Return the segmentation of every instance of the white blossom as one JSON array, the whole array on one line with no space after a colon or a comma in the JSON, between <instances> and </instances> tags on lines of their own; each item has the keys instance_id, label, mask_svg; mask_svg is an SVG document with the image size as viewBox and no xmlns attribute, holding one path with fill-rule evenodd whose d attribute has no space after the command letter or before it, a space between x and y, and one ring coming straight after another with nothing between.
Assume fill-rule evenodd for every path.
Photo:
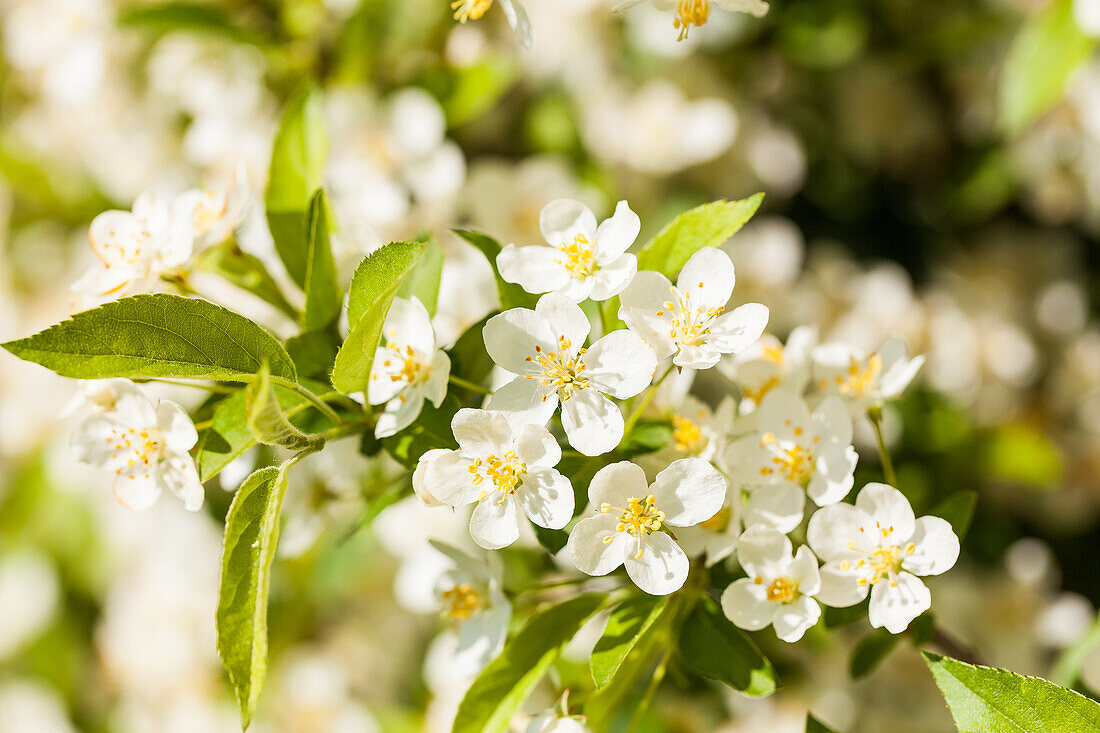
<instances>
[{"instance_id":1,"label":"white blossom","mask_svg":"<svg viewBox=\"0 0 1100 733\"><path fill-rule=\"evenodd\" d=\"M131 509L140 510L151 507L165 487L182 499L187 510L196 512L203 506L204 492L195 464L188 452L197 443L197 432L189 415L178 405L169 401L161 401L156 406L138 390L119 390L112 408L91 415L76 428L71 438L71 444L79 461L115 472L114 491L120 502Z\"/></svg>"},{"instance_id":2,"label":"white blossom","mask_svg":"<svg viewBox=\"0 0 1100 733\"><path fill-rule=\"evenodd\" d=\"M527 424L515 430L503 413L467 408L458 411L451 423L454 435L460 446L459 450L436 452L424 463L421 476L413 481L420 484L420 493L435 501L457 507L477 502L470 520L471 535L478 544L487 549L497 549L510 545L519 538L522 520L525 516L540 527L560 530L571 520L574 508L574 494L569 481L553 467L561 460L561 450L554 438L543 426Z\"/></svg>"},{"instance_id":3,"label":"white blossom","mask_svg":"<svg viewBox=\"0 0 1100 733\"><path fill-rule=\"evenodd\" d=\"M432 541L432 546L450 559L453 565L439 576L434 587L440 615L452 625L456 643L451 649L453 662L461 667L467 667L474 674L500 652L504 644L512 614L511 605L501 587L499 562L497 556L491 554L480 560L444 543Z\"/></svg>"},{"instance_id":4,"label":"white blossom","mask_svg":"<svg viewBox=\"0 0 1100 733\"><path fill-rule=\"evenodd\" d=\"M796 392L802 392L810 381L812 369L811 352L817 341L817 329L811 326L799 326L792 330L785 345L772 334L763 334L759 340L737 355L723 358L718 364L718 369L736 385L742 396L741 412L750 412L758 406L768 392L781 385Z\"/></svg>"},{"instance_id":5,"label":"white blossom","mask_svg":"<svg viewBox=\"0 0 1100 733\"><path fill-rule=\"evenodd\" d=\"M802 520L805 494L821 507L842 501L852 488L857 455L852 445L852 420L846 404L836 396L826 398L812 412L801 396L784 388L770 391L753 415L756 431L735 441L727 453L727 461L734 471L734 477L751 490L745 513L745 525L766 524L782 532L792 531Z\"/></svg>"},{"instance_id":6,"label":"white blossom","mask_svg":"<svg viewBox=\"0 0 1100 733\"><path fill-rule=\"evenodd\" d=\"M760 337L768 321L768 308L758 303L745 304L728 313L724 312L733 291L735 282L734 268L729 256L719 249L707 247L696 252L683 267L674 287L661 273L641 270L621 295L620 318L655 350L660 360L672 356L676 366L704 369L714 366L724 354L734 354L746 349Z\"/></svg>"},{"instance_id":7,"label":"white blossom","mask_svg":"<svg viewBox=\"0 0 1100 733\"><path fill-rule=\"evenodd\" d=\"M430 317L420 300L414 296L410 299L394 298L383 329L384 344L377 349L373 363L367 391L367 401L373 405L385 403L386 407L378 419L374 434L379 438L393 435L411 424L419 414L426 398L437 408L445 398L450 371L450 359L444 351L438 348Z\"/></svg>"},{"instance_id":8,"label":"white blossom","mask_svg":"<svg viewBox=\"0 0 1100 733\"><path fill-rule=\"evenodd\" d=\"M592 733L585 723L583 716L563 716L552 710L548 710L531 719L524 733Z\"/></svg>"},{"instance_id":9,"label":"white blossom","mask_svg":"<svg viewBox=\"0 0 1100 733\"><path fill-rule=\"evenodd\" d=\"M533 34L530 21L522 4L516 0L499 0L500 6L512 31L525 48L530 48L533 43ZM479 20L492 6L494 0L453 0L451 6L454 11L454 17L461 23L465 23L469 20Z\"/></svg>"},{"instance_id":10,"label":"white blossom","mask_svg":"<svg viewBox=\"0 0 1100 733\"><path fill-rule=\"evenodd\" d=\"M679 30L679 40L687 39L691 26L701 26L707 23L712 2L725 10L747 13L757 17L765 16L769 9L769 4L763 0L650 0L654 6L663 11L675 9L674 28ZM626 0L613 7L617 11L622 11L646 1L647 0Z\"/></svg>"},{"instance_id":11,"label":"white blossom","mask_svg":"<svg viewBox=\"0 0 1100 733\"><path fill-rule=\"evenodd\" d=\"M886 340L877 352L867 353L856 347L842 342L831 342L820 345L813 349L812 354L817 385L822 391L843 395L855 411L862 411L870 407L879 406L885 401L899 396L914 378L924 362L924 356L909 358L907 346L902 338L892 337Z\"/></svg>"},{"instance_id":12,"label":"white blossom","mask_svg":"<svg viewBox=\"0 0 1100 733\"><path fill-rule=\"evenodd\" d=\"M232 179L210 188L200 189L192 189L179 196L187 203L181 205L190 206L193 226L194 246L198 248L218 244L226 240L244 222L248 215L251 192L244 167L239 165Z\"/></svg>"},{"instance_id":13,"label":"white blossom","mask_svg":"<svg viewBox=\"0 0 1100 733\"><path fill-rule=\"evenodd\" d=\"M873 627L883 627L892 633L902 633L910 622L931 606L930 591L917 576L938 575L951 568L959 556L959 541L948 522L938 517L927 516L916 519L907 499L893 487L879 483L869 483L858 494L855 505L839 504L821 509L810 520L807 537L811 547L826 563L821 569L822 586L816 597L824 604L837 607L850 606L863 600L870 590L869 620Z\"/></svg>"},{"instance_id":14,"label":"white blossom","mask_svg":"<svg viewBox=\"0 0 1100 733\"><path fill-rule=\"evenodd\" d=\"M803 545L793 554L791 541L783 534L769 527L758 525L744 532L739 542L738 559L748 576L734 582L723 592L721 600L723 611L732 622L742 628L755 631L771 625L780 639L787 642L797 642L821 615L820 607L813 597L820 590L821 582L817 560L810 548Z\"/></svg>"},{"instance_id":15,"label":"white blossom","mask_svg":"<svg viewBox=\"0 0 1100 733\"><path fill-rule=\"evenodd\" d=\"M677 540L686 553L690 556L704 555L708 567L728 558L736 551L739 539L742 533L743 504L741 489L734 487L728 487L723 505L714 515L694 526L682 528L676 531Z\"/></svg>"},{"instance_id":16,"label":"white blossom","mask_svg":"<svg viewBox=\"0 0 1100 733\"><path fill-rule=\"evenodd\" d=\"M653 351L633 332L622 330L614 331L600 338L587 349L581 347L590 333L590 324L580 307L558 293L550 293L541 297L534 310L515 308L493 317L486 324L483 334L488 353L497 364L518 376L495 392L489 404L490 408L509 413L513 422L543 425L549 420L560 402L562 406L562 423L570 444L584 455L598 455L612 450L623 437L624 419L618 407L605 394L620 399L635 396L647 387L657 366Z\"/></svg>"},{"instance_id":17,"label":"white blossom","mask_svg":"<svg viewBox=\"0 0 1100 733\"><path fill-rule=\"evenodd\" d=\"M605 575L624 564L627 574L641 590L654 595L664 595L678 590L687 578L689 561L684 551L670 535L662 530L666 527L690 527L710 519L721 509L726 493L726 481L714 467L702 459L686 458L675 461L657 475L653 484L649 486L643 469L627 461L610 464L596 473L589 486L589 499L594 515L580 521L570 535L567 545L569 555L578 569L590 575Z\"/></svg>"},{"instance_id":18,"label":"white blossom","mask_svg":"<svg viewBox=\"0 0 1100 733\"><path fill-rule=\"evenodd\" d=\"M588 299L603 301L623 291L635 275L637 267L636 257L626 251L634 242L640 230L640 220L624 200L618 203L614 215L597 226L596 218L590 209L578 201L559 198L544 207L540 215L540 229L548 246L539 245L520 247L510 244L503 248L497 258L498 269L503 280L519 284L530 293L558 292L576 303Z\"/></svg>"}]
</instances>

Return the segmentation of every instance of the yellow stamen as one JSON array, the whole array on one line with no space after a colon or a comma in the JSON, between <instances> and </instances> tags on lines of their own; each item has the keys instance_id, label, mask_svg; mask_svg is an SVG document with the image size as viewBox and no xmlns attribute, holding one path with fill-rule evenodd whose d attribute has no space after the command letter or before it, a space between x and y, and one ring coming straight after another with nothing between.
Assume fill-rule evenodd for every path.
<instances>
[{"instance_id":1,"label":"yellow stamen","mask_svg":"<svg viewBox=\"0 0 1100 733\"><path fill-rule=\"evenodd\" d=\"M451 3L451 7L455 12L453 17L461 23L465 23L469 20L478 20L486 13L493 4L493 0L455 0Z\"/></svg>"},{"instance_id":2,"label":"yellow stamen","mask_svg":"<svg viewBox=\"0 0 1100 733\"><path fill-rule=\"evenodd\" d=\"M688 35L689 28L693 25L700 26L707 22L710 6L710 0L679 0L677 4L674 27L681 30L677 40L684 40Z\"/></svg>"}]
</instances>

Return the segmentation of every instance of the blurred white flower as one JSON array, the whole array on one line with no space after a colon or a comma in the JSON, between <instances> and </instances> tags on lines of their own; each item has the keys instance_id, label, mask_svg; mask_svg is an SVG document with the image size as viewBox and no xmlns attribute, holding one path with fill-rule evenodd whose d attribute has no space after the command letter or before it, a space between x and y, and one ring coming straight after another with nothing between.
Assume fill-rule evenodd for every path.
<instances>
[{"instance_id":1,"label":"blurred white flower","mask_svg":"<svg viewBox=\"0 0 1100 733\"><path fill-rule=\"evenodd\" d=\"M879 406L885 401L899 396L914 378L924 362L924 356L909 358L907 346L901 338L891 337L885 341L877 352L866 353L854 346L839 342L829 342L815 347L812 352L818 386L827 393L839 394L848 401L853 411L860 412L870 407Z\"/></svg>"},{"instance_id":2,"label":"blurred white flower","mask_svg":"<svg viewBox=\"0 0 1100 733\"><path fill-rule=\"evenodd\" d=\"M763 0L649 0L660 10L675 10L674 27L679 30L679 40L687 39L691 26L701 26L707 23L712 2L727 11L743 12L759 17L766 15L769 9L768 3ZM614 7L615 11L622 11L647 0L625 0Z\"/></svg>"},{"instance_id":3,"label":"blurred white flower","mask_svg":"<svg viewBox=\"0 0 1100 733\"><path fill-rule=\"evenodd\" d=\"M522 4L517 0L498 0L501 9L504 14L510 27L517 38L525 47L530 48L533 42L533 35L530 21ZM453 17L461 23L465 23L469 20L479 20L492 7L494 0L453 0L451 7L455 12Z\"/></svg>"},{"instance_id":4,"label":"blurred white flower","mask_svg":"<svg viewBox=\"0 0 1100 733\"><path fill-rule=\"evenodd\" d=\"M61 599L61 587L56 569L50 559L36 550L21 549L4 555L0 560L0 659L9 657L43 630L53 617Z\"/></svg>"},{"instance_id":5,"label":"blurred white flower","mask_svg":"<svg viewBox=\"0 0 1100 733\"><path fill-rule=\"evenodd\" d=\"M69 720L64 701L56 691L36 681L12 679L0 686L0 718L3 722L5 733L78 733L76 729Z\"/></svg>"},{"instance_id":6,"label":"blurred white flower","mask_svg":"<svg viewBox=\"0 0 1100 733\"><path fill-rule=\"evenodd\" d=\"M532 719L525 728L525 733L592 733L585 723L584 716L561 716L554 709L542 713Z\"/></svg>"},{"instance_id":7,"label":"blurred white flower","mask_svg":"<svg viewBox=\"0 0 1100 733\"><path fill-rule=\"evenodd\" d=\"M718 364L718 369L737 386L742 396L741 412L750 412L756 409L768 393L780 386L800 394L810 381L812 370L811 352L817 341L817 330L811 326L799 326L791 332L785 345L771 334L764 334L754 343L742 352L731 357L724 357Z\"/></svg>"},{"instance_id":8,"label":"blurred white flower","mask_svg":"<svg viewBox=\"0 0 1100 733\"><path fill-rule=\"evenodd\" d=\"M435 582L435 594L440 615L452 625L455 643L447 645L450 655L449 666L466 670L471 677L499 653L504 644L512 614L511 605L501 587L499 560L493 553L477 559L449 545L433 541L433 546L451 561L451 567L441 574Z\"/></svg>"}]
</instances>

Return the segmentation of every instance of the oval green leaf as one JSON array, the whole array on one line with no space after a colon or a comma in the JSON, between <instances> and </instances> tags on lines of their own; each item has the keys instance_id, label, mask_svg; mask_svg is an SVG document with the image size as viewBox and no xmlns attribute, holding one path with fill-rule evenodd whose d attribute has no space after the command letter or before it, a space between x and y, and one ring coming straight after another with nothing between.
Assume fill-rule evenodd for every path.
<instances>
[{"instance_id":1,"label":"oval green leaf","mask_svg":"<svg viewBox=\"0 0 1100 733\"><path fill-rule=\"evenodd\" d=\"M742 228L754 215L763 201L764 193L758 193L745 199L733 201L719 200L699 206L680 214L638 252L638 270L656 270L672 280L690 257L697 251L705 247L718 247Z\"/></svg>"},{"instance_id":2,"label":"oval green leaf","mask_svg":"<svg viewBox=\"0 0 1100 733\"><path fill-rule=\"evenodd\" d=\"M680 638L680 650L685 663L702 676L721 681L744 694L759 697L771 695L778 686L778 678L771 663L744 632L732 624L713 600L704 597L697 605L683 627Z\"/></svg>"}]
</instances>

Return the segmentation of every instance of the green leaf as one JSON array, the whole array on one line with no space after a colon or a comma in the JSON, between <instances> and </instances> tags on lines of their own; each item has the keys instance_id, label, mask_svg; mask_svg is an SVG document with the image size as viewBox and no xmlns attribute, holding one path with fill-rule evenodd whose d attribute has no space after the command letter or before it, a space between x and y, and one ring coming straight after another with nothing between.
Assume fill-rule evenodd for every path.
<instances>
[{"instance_id":1,"label":"green leaf","mask_svg":"<svg viewBox=\"0 0 1100 733\"><path fill-rule=\"evenodd\" d=\"M729 202L721 200L702 205L680 214L638 252L638 269L655 270L672 279L696 251L705 247L718 247L736 233L757 211L763 200L764 194L759 193L745 199Z\"/></svg>"},{"instance_id":2,"label":"green leaf","mask_svg":"<svg viewBox=\"0 0 1100 733\"><path fill-rule=\"evenodd\" d=\"M1068 647L1064 649L1058 657L1051 674L1051 679L1057 684L1065 686L1072 686L1076 684L1082 666L1085 660L1096 647L1100 646L1100 618L1096 618L1089 631Z\"/></svg>"},{"instance_id":3,"label":"green leaf","mask_svg":"<svg viewBox=\"0 0 1100 733\"><path fill-rule=\"evenodd\" d=\"M346 394L366 390L376 350L382 335L382 329L392 301L402 281L414 268L424 249L424 244L412 242L393 242L377 250L364 258L354 273L349 290L349 334L337 354L332 375L332 383L340 391Z\"/></svg>"},{"instance_id":4,"label":"green leaf","mask_svg":"<svg viewBox=\"0 0 1100 733\"><path fill-rule=\"evenodd\" d=\"M1006 57L1000 84L1000 122L1005 131L1012 135L1020 132L1063 98L1067 82L1074 71L1089 58L1097 41L1085 35L1078 26L1073 16L1073 0L1053 0L1042 10L1029 17L1014 40Z\"/></svg>"},{"instance_id":5,"label":"green leaf","mask_svg":"<svg viewBox=\"0 0 1100 733\"><path fill-rule=\"evenodd\" d=\"M342 303L342 296L337 280L336 268L329 239L329 226L326 200L323 190L318 190L310 201L307 232L307 266L304 285L306 298L301 324L304 331L320 331L334 323L339 314Z\"/></svg>"},{"instance_id":6,"label":"green leaf","mask_svg":"<svg viewBox=\"0 0 1100 733\"><path fill-rule=\"evenodd\" d=\"M858 620L867 616L869 605L869 597L861 602L847 607L836 608L827 606L824 608L823 619L826 628L836 628L848 625Z\"/></svg>"},{"instance_id":7,"label":"green leaf","mask_svg":"<svg viewBox=\"0 0 1100 733\"><path fill-rule=\"evenodd\" d=\"M977 492L972 490L960 490L945 499L929 511L930 515L946 519L951 525L953 530L961 541L968 532L976 507L978 498Z\"/></svg>"},{"instance_id":8,"label":"green leaf","mask_svg":"<svg viewBox=\"0 0 1100 733\"><path fill-rule=\"evenodd\" d=\"M260 371L245 390L245 398L248 430L258 442L268 445L277 445L293 451L307 450L312 451L319 450L325 442L321 436L306 434L293 425L279 403L278 398L274 391L267 366L265 363Z\"/></svg>"},{"instance_id":9,"label":"green leaf","mask_svg":"<svg viewBox=\"0 0 1100 733\"><path fill-rule=\"evenodd\" d=\"M626 437L616 452L626 458L641 454L657 451L669 444L672 438L672 428L666 421L656 420L642 420L637 423Z\"/></svg>"},{"instance_id":10,"label":"green leaf","mask_svg":"<svg viewBox=\"0 0 1100 733\"><path fill-rule=\"evenodd\" d=\"M540 545L553 555L555 555L563 549L567 543L569 534L565 529L557 529L557 530L540 527L532 522L530 525L533 530Z\"/></svg>"},{"instance_id":11,"label":"green leaf","mask_svg":"<svg viewBox=\"0 0 1100 733\"><path fill-rule=\"evenodd\" d=\"M312 195L321 187L323 170L328 152L328 141L320 92L311 85L306 85L293 96L285 108L273 146L268 183L265 193L265 203L268 223L277 252L292 280L304 290L308 265L307 225Z\"/></svg>"},{"instance_id":12,"label":"green leaf","mask_svg":"<svg viewBox=\"0 0 1100 733\"><path fill-rule=\"evenodd\" d=\"M295 364L300 378L310 378L328 381L340 343L339 336L330 329L322 331L305 331L286 340L286 348Z\"/></svg>"},{"instance_id":13,"label":"green leaf","mask_svg":"<svg viewBox=\"0 0 1100 733\"><path fill-rule=\"evenodd\" d=\"M1081 695L1040 678L1024 676L1002 669L972 665L950 658L924 652L924 656L955 720L960 733L1066 733L1070 731L1100 731L1100 704Z\"/></svg>"},{"instance_id":14,"label":"green leaf","mask_svg":"<svg viewBox=\"0 0 1100 733\"><path fill-rule=\"evenodd\" d=\"M162 33L185 31L223 37L236 42L258 45L271 44L273 40L261 32L236 24L224 9L208 2L197 2L181 0L126 8L120 12L118 23L122 27L149 29Z\"/></svg>"},{"instance_id":15,"label":"green leaf","mask_svg":"<svg viewBox=\"0 0 1100 733\"><path fill-rule=\"evenodd\" d=\"M512 717L558 657L562 648L576 633L584 623L606 603L606 595L593 593L579 596L540 610L533 614L516 636L507 643L501 653L482 670L460 702L451 733L502 733L507 730Z\"/></svg>"},{"instance_id":16,"label":"green leaf","mask_svg":"<svg viewBox=\"0 0 1100 733\"><path fill-rule=\"evenodd\" d=\"M235 496L226 518L221 578L216 619L219 654L233 686L238 701L243 727L247 728L254 714L267 669L267 609L271 567L278 541L280 513L287 486L287 471L296 459L290 459L278 467L261 468L248 477Z\"/></svg>"},{"instance_id":17,"label":"green leaf","mask_svg":"<svg viewBox=\"0 0 1100 733\"><path fill-rule=\"evenodd\" d=\"M590 668L597 690L605 687L615 675L629 654L663 615L668 608L671 596L651 596L647 594L630 598L613 609L603 633L594 648L590 660Z\"/></svg>"},{"instance_id":18,"label":"green leaf","mask_svg":"<svg viewBox=\"0 0 1100 733\"><path fill-rule=\"evenodd\" d=\"M488 261L494 271L501 308L503 310L519 307L533 309L538 298L535 294L528 293L518 284L506 282L497 271L496 260L497 256L501 250L501 246L497 240L483 233L467 230L453 230L455 234L474 246L481 251Z\"/></svg>"},{"instance_id":19,"label":"green leaf","mask_svg":"<svg viewBox=\"0 0 1100 733\"><path fill-rule=\"evenodd\" d=\"M488 315L477 323L469 327L458 339L448 352L451 362L451 373L473 383L480 384L487 379L492 370L494 364L484 345L483 330L485 325L497 312Z\"/></svg>"},{"instance_id":20,"label":"green leaf","mask_svg":"<svg viewBox=\"0 0 1100 733\"><path fill-rule=\"evenodd\" d=\"M451 421L460 405L453 396L449 395L438 409L429 402L425 402L418 417L412 425L395 435L381 439L382 445L391 456L407 469L414 470L421 456L429 450L436 448L458 449L451 428Z\"/></svg>"},{"instance_id":21,"label":"green leaf","mask_svg":"<svg viewBox=\"0 0 1100 733\"><path fill-rule=\"evenodd\" d=\"M425 249L418 263L404 280L398 291L398 296L408 299L415 295L425 307L429 314L434 316L436 312L441 277L444 260L442 248L433 240L429 239L425 244Z\"/></svg>"},{"instance_id":22,"label":"green leaf","mask_svg":"<svg viewBox=\"0 0 1100 733\"><path fill-rule=\"evenodd\" d=\"M882 662L897 644L899 637L883 629L876 629L861 639L854 649L849 664L849 672L852 679L860 679L869 673Z\"/></svg>"},{"instance_id":23,"label":"green leaf","mask_svg":"<svg viewBox=\"0 0 1100 733\"><path fill-rule=\"evenodd\" d=\"M63 376L84 379L119 377L203 379L248 382L266 361L273 376L295 381L296 370L287 352L272 335L245 317L204 300L159 293L128 297L80 313L33 336L3 344L8 351L23 359L41 364Z\"/></svg>"},{"instance_id":24,"label":"green leaf","mask_svg":"<svg viewBox=\"0 0 1100 733\"><path fill-rule=\"evenodd\" d=\"M232 241L208 248L200 253L194 262L194 269L219 275L229 283L250 293L272 305L294 320L298 320L298 313L286 300L281 290L260 259L243 251Z\"/></svg>"},{"instance_id":25,"label":"green leaf","mask_svg":"<svg viewBox=\"0 0 1100 733\"><path fill-rule=\"evenodd\" d=\"M709 598L704 598L696 607L684 625L680 638L680 650L685 663L700 675L721 681L746 695L760 697L772 694L778 685L778 679L772 664L760 651L749 637L727 619L717 604Z\"/></svg>"},{"instance_id":26,"label":"green leaf","mask_svg":"<svg viewBox=\"0 0 1100 733\"><path fill-rule=\"evenodd\" d=\"M808 714L806 724L806 733L837 733L833 729L827 726L811 714Z\"/></svg>"},{"instance_id":27,"label":"green leaf","mask_svg":"<svg viewBox=\"0 0 1100 733\"><path fill-rule=\"evenodd\" d=\"M444 111L451 126L458 126L480 117L490 109L513 84L519 75L517 66L511 55L499 54L485 54L481 60L469 66L454 70L455 78L454 88L443 102Z\"/></svg>"}]
</instances>

